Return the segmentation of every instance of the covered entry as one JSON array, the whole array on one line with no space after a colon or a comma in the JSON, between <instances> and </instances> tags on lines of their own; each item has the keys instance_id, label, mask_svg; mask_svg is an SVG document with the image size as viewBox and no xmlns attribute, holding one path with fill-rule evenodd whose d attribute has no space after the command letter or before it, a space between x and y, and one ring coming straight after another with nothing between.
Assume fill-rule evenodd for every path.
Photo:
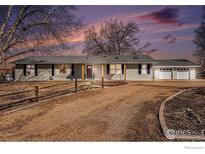
<instances>
[{"instance_id":1,"label":"covered entry","mask_svg":"<svg viewBox=\"0 0 205 154\"><path fill-rule=\"evenodd\" d=\"M92 65L87 65L87 78L90 79L92 78Z\"/></svg>"}]
</instances>

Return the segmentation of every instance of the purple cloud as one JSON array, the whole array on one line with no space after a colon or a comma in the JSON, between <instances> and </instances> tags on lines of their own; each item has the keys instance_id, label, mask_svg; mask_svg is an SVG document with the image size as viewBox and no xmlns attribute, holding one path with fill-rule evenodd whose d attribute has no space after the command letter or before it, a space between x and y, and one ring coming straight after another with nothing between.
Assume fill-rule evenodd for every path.
<instances>
[{"instance_id":1,"label":"purple cloud","mask_svg":"<svg viewBox=\"0 0 205 154\"><path fill-rule=\"evenodd\" d=\"M168 42L169 44L174 43L175 43L177 39L174 37L169 41Z\"/></svg>"},{"instance_id":2,"label":"purple cloud","mask_svg":"<svg viewBox=\"0 0 205 154\"><path fill-rule=\"evenodd\" d=\"M161 10L154 12L144 15L141 16L142 19L147 19L151 20L157 24L176 24L180 26L182 25L182 23L178 21L178 19L179 13L177 8L165 7L167 8L164 8Z\"/></svg>"},{"instance_id":3,"label":"purple cloud","mask_svg":"<svg viewBox=\"0 0 205 154\"><path fill-rule=\"evenodd\" d=\"M167 34L167 35L163 37L163 40L167 42L168 44L175 43L177 39L175 39L177 38L171 35L172 34Z\"/></svg>"},{"instance_id":4,"label":"purple cloud","mask_svg":"<svg viewBox=\"0 0 205 154\"><path fill-rule=\"evenodd\" d=\"M145 51L143 52L147 55L151 55L151 54L156 52L160 49L151 49L147 51Z\"/></svg>"},{"instance_id":5,"label":"purple cloud","mask_svg":"<svg viewBox=\"0 0 205 154\"><path fill-rule=\"evenodd\" d=\"M163 37L163 40L167 40L173 37L172 36L171 34L167 34L167 35Z\"/></svg>"}]
</instances>

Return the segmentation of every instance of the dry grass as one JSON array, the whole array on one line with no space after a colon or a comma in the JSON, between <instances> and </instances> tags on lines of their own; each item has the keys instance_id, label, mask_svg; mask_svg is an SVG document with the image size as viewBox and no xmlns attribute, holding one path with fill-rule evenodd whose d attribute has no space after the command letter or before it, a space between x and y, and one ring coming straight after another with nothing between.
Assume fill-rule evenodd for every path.
<instances>
[{"instance_id":1,"label":"dry grass","mask_svg":"<svg viewBox=\"0 0 205 154\"><path fill-rule=\"evenodd\" d=\"M190 130L199 132L203 131L201 130L205 131L205 88L196 88L189 91L184 92L172 99L173 100L168 101L165 107L165 118L168 128L176 130Z\"/></svg>"},{"instance_id":2,"label":"dry grass","mask_svg":"<svg viewBox=\"0 0 205 154\"><path fill-rule=\"evenodd\" d=\"M0 95L3 94L11 93L15 92L14 93L26 90L34 90L35 88L35 86L39 86L39 96L45 95L49 95L51 93L57 92L60 90L62 90L74 87L74 82L72 81L43 81L39 82L25 82L17 83L5 84L1 84L0 89ZM27 97L31 97L35 95L35 92L33 91L30 92L22 93L0 97L0 103L3 103L11 101L16 100L22 99ZM84 84L84 82L82 83L78 83L79 86L83 84Z\"/></svg>"},{"instance_id":3,"label":"dry grass","mask_svg":"<svg viewBox=\"0 0 205 154\"><path fill-rule=\"evenodd\" d=\"M37 105L20 110L0 117L0 140L5 141L20 141L24 140L29 141L158 141L165 140L162 134L158 119L158 111L161 101L167 97L184 88L193 87L205 86L205 82L173 82L130 82L129 84L118 87L114 87L101 89L91 90L84 92L80 92L76 94L69 94L47 100L41 101Z\"/></svg>"}]
</instances>

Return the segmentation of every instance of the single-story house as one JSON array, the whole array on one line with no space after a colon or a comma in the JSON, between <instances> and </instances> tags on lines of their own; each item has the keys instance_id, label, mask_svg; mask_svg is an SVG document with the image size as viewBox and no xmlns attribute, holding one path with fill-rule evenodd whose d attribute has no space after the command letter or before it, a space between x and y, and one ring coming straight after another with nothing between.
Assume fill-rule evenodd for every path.
<instances>
[{"instance_id":1,"label":"single-story house","mask_svg":"<svg viewBox=\"0 0 205 154\"><path fill-rule=\"evenodd\" d=\"M167 80L176 79L181 79L192 80L196 79L196 68L200 66L188 60L184 59L156 60L149 56L145 55L127 55L125 56L33 56L18 60L13 62L16 66L15 73L15 79L18 80L67 80L76 78L83 80L88 79L101 80L103 76L105 80L161 80L165 79Z\"/></svg>"}]
</instances>

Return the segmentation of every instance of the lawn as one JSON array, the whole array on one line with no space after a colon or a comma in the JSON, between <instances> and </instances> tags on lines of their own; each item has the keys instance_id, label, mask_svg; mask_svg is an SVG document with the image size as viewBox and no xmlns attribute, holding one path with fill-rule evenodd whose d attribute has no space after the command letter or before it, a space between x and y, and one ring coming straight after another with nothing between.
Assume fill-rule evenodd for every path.
<instances>
[{"instance_id":1,"label":"lawn","mask_svg":"<svg viewBox=\"0 0 205 154\"><path fill-rule=\"evenodd\" d=\"M159 141L166 140L161 130L158 118L158 112L161 102L169 96L185 88L198 87L205 86L205 81L166 81L160 82L156 81L154 82L129 82L128 84L120 86L95 89L77 93L67 94L49 99L40 101L35 105L11 112L0 116L0 140L3 141L79 141ZM0 90L7 91L13 91L13 86L19 89L23 87L28 88L34 86L34 83L21 83L20 85L7 85L1 86ZM44 83L38 83L43 86ZM8 89L4 88L8 86Z\"/></svg>"}]
</instances>

